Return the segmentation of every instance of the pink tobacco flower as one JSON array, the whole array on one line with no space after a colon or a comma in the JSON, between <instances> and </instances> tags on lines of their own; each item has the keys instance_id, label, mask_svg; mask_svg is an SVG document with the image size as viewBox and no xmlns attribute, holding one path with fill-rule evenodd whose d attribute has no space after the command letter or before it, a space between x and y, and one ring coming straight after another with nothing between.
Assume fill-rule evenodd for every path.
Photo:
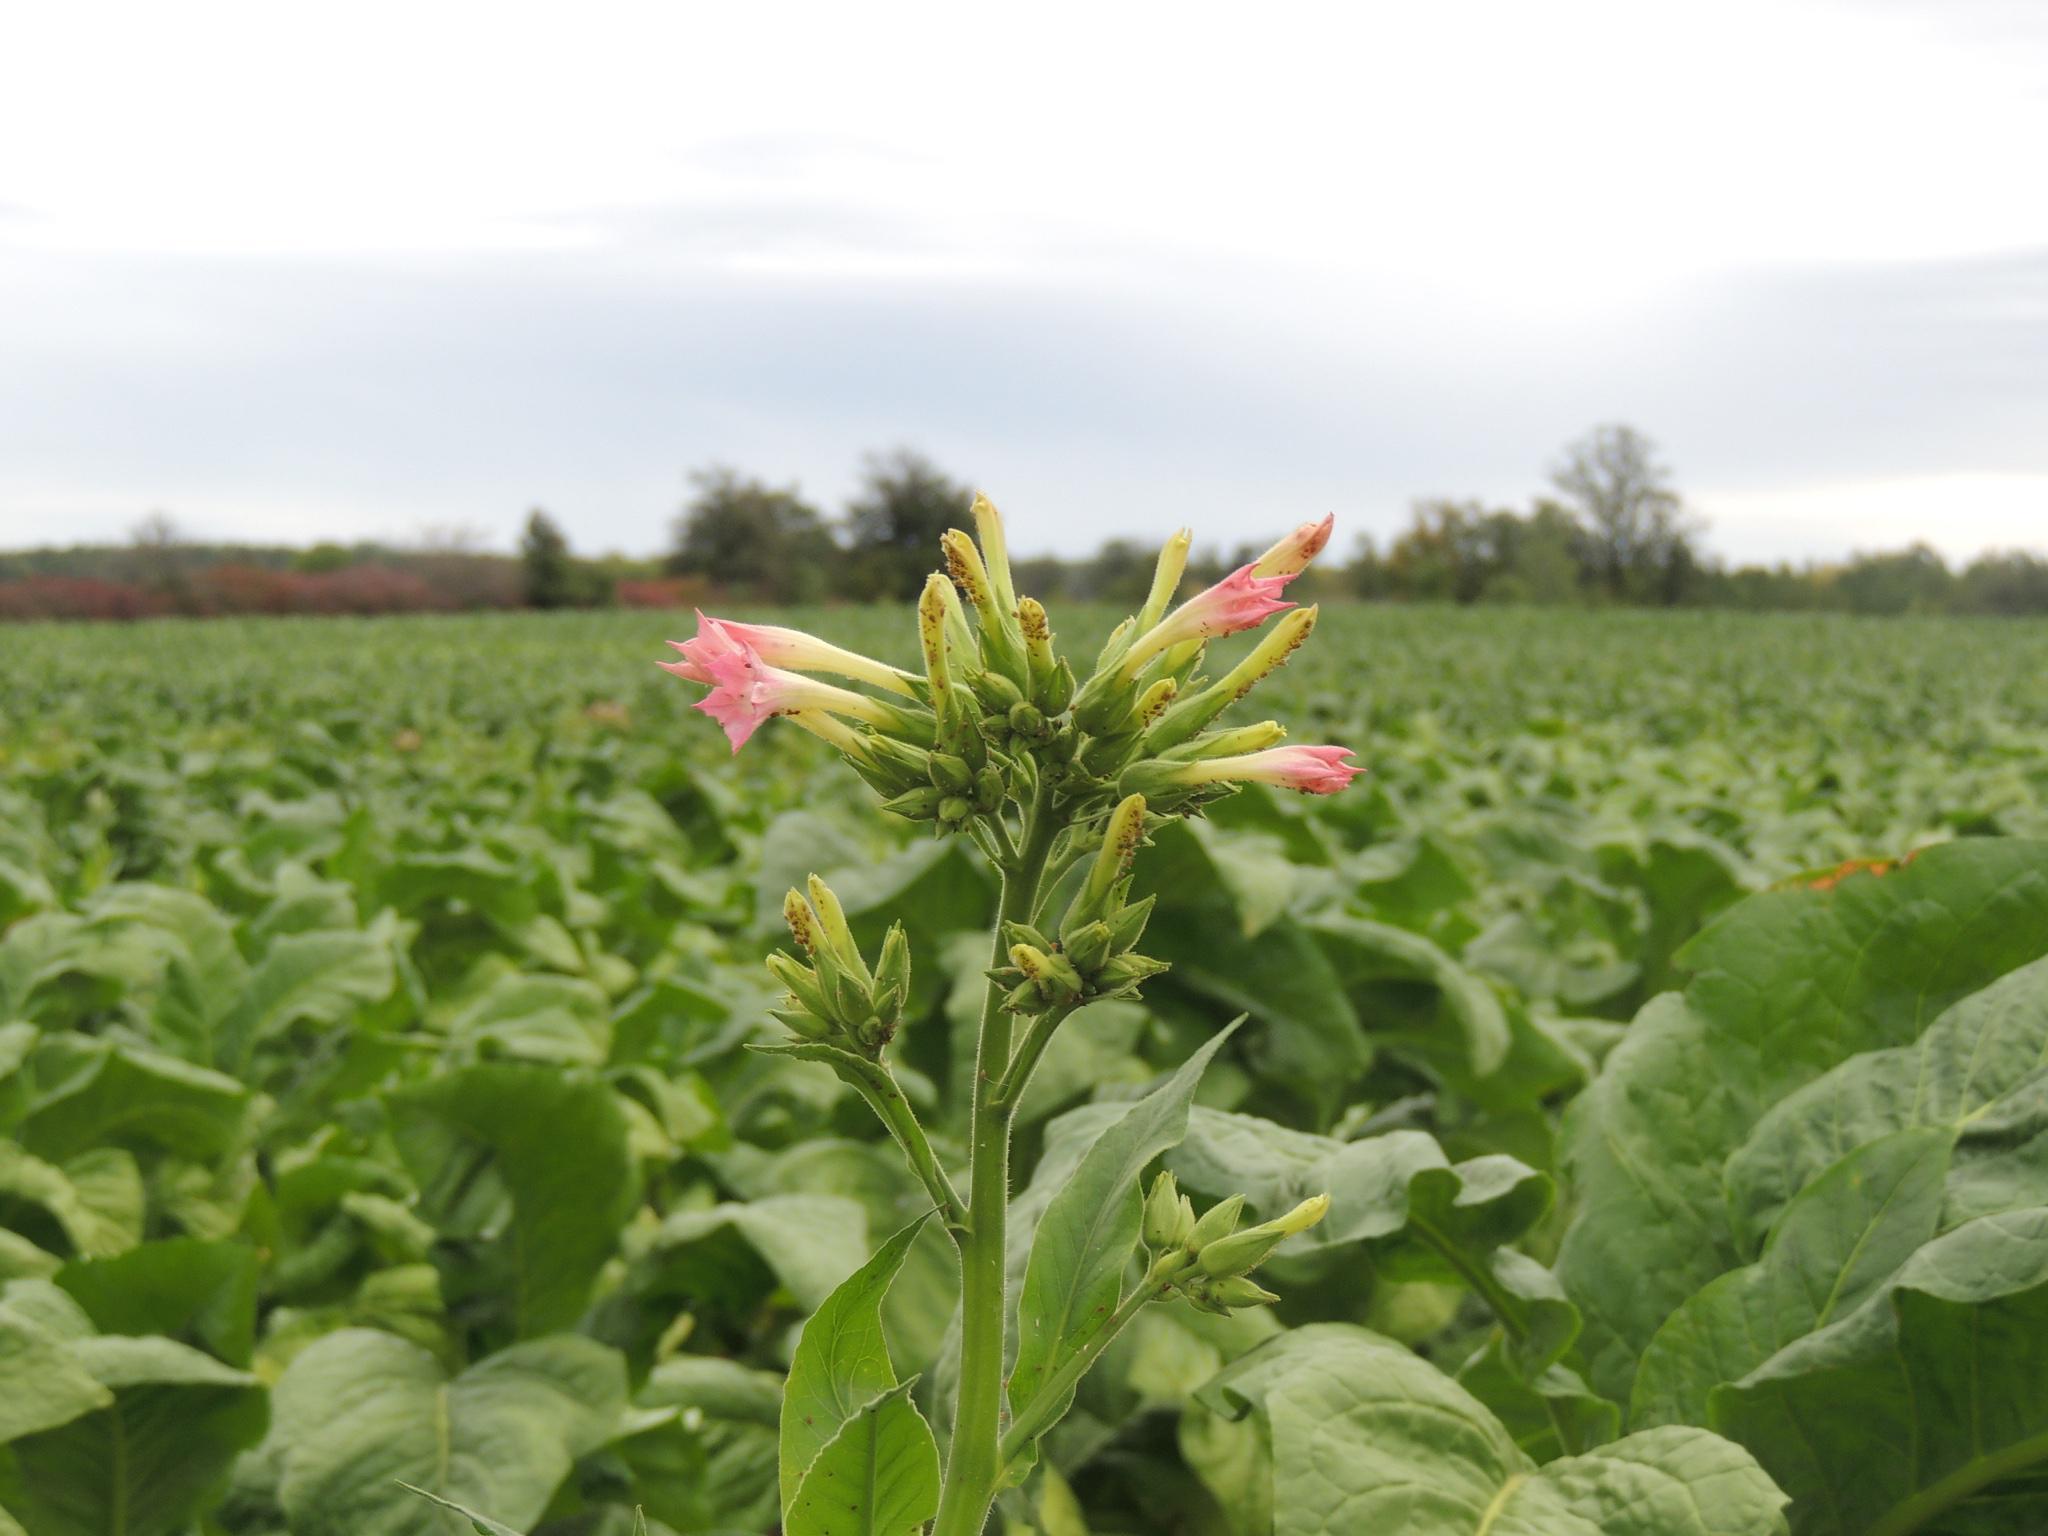
<instances>
[{"instance_id":1,"label":"pink tobacco flower","mask_svg":"<svg viewBox=\"0 0 2048 1536\"><path fill-rule=\"evenodd\" d=\"M743 642L721 621L706 620L697 639L677 646L686 659L677 663L657 663L665 669L691 680L710 684L711 691L693 706L716 720L725 731L735 753L768 718L805 711L826 711L880 725L892 722L896 715L881 701L768 664L753 647Z\"/></svg>"},{"instance_id":2,"label":"pink tobacco flower","mask_svg":"<svg viewBox=\"0 0 2048 1536\"><path fill-rule=\"evenodd\" d=\"M1170 772L1174 782L1189 785L1218 782L1256 782L1318 794L1339 792L1364 771L1346 762L1350 750L1339 746L1278 746L1253 753L1191 762Z\"/></svg>"},{"instance_id":3,"label":"pink tobacco flower","mask_svg":"<svg viewBox=\"0 0 2048 1536\"><path fill-rule=\"evenodd\" d=\"M886 664L836 646L803 631L777 626L749 624L709 617L698 612L698 635L688 642L667 642L685 657L680 663L660 663L665 669L692 681L708 684L714 681L706 665L707 657L744 646L770 666L798 672L825 672L862 681L911 697L910 675Z\"/></svg>"},{"instance_id":4,"label":"pink tobacco flower","mask_svg":"<svg viewBox=\"0 0 2048 1536\"><path fill-rule=\"evenodd\" d=\"M1317 522L1303 523L1260 556L1250 569L1259 577L1292 577L1302 572L1328 544L1334 530L1334 513Z\"/></svg>"},{"instance_id":5,"label":"pink tobacco flower","mask_svg":"<svg viewBox=\"0 0 2048 1536\"><path fill-rule=\"evenodd\" d=\"M1278 597L1293 574L1263 576L1249 563L1179 606L1133 642L1121 665L1125 676L1132 675L1154 657L1177 646L1235 633L1258 625L1273 614L1295 606Z\"/></svg>"}]
</instances>

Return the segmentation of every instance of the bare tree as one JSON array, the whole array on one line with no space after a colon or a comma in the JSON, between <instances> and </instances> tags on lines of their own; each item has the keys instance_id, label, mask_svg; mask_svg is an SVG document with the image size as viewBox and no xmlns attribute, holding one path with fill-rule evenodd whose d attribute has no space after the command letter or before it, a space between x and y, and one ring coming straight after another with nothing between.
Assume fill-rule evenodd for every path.
<instances>
[{"instance_id":1,"label":"bare tree","mask_svg":"<svg viewBox=\"0 0 2048 1536\"><path fill-rule=\"evenodd\" d=\"M183 532L168 512L159 509L153 510L138 521L130 530L131 543L139 549L164 550L184 542Z\"/></svg>"},{"instance_id":2,"label":"bare tree","mask_svg":"<svg viewBox=\"0 0 2048 1536\"><path fill-rule=\"evenodd\" d=\"M1685 508L1651 440L1626 424L1601 425L1567 448L1565 458L1551 472L1552 485L1589 535L1591 568L1596 583L1615 599L1676 602L1681 584L1697 566L1692 544L1703 524Z\"/></svg>"}]
</instances>

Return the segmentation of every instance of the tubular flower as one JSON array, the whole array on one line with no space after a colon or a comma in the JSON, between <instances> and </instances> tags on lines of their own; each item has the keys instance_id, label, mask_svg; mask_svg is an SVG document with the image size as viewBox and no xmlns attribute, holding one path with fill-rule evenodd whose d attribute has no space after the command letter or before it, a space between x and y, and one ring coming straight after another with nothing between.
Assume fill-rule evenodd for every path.
<instances>
[{"instance_id":1,"label":"tubular flower","mask_svg":"<svg viewBox=\"0 0 2048 1536\"><path fill-rule=\"evenodd\" d=\"M1334 793L1347 787L1364 770L1345 762L1350 750L1341 746L1280 746L1246 754L1180 762L1158 760L1137 765L1126 773L1122 786L1150 793L1172 788L1191 788L1214 783L1256 782L1318 794Z\"/></svg>"},{"instance_id":2,"label":"tubular flower","mask_svg":"<svg viewBox=\"0 0 2048 1536\"><path fill-rule=\"evenodd\" d=\"M708 617L699 612L699 634L688 642L667 642L684 656L683 662L657 664L689 680L711 685L715 680L708 668L708 657L745 647L770 666L798 672L825 672L865 682L905 696L914 696L909 673L837 646L802 631L778 626L756 625Z\"/></svg>"},{"instance_id":3,"label":"tubular flower","mask_svg":"<svg viewBox=\"0 0 2048 1536\"><path fill-rule=\"evenodd\" d=\"M1245 565L1211 587L1189 599L1133 641L1122 660L1120 672L1127 678L1156 656L1182 644L1224 636L1256 626L1272 615L1294 606L1278 597L1292 575L1259 576L1254 565Z\"/></svg>"},{"instance_id":4,"label":"tubular flower","mask_svg":"<svg viewBox=\"0 0 2048 1536\"><path fill-rule=\"evenodd\" d=\"M899 714L881 701L769 665L756 651L736 639L716 621L710 621L706 632L716 638L708 644L703 633L692 643L684 664L662 664L669 670L690 678L685 664L700 668L712 691L693 706L720 723L736 753L762 723L775 716L814 710L848 716L880 727L895 724Z\"/></svg>"},{"instance_id":5,"label":"tubular flower","mask_svg":"<svg viewBox=\"0 0 2048 1536\"><path fill-rule=\"evenodd\" d=\"M1261 555L1251 568L1256 575L1263 577L1280 576L1291 577L1303 571L1328 544L1334 530L1334 513L1317 522L1303 523Z\"/></svg>"}]
</instances>

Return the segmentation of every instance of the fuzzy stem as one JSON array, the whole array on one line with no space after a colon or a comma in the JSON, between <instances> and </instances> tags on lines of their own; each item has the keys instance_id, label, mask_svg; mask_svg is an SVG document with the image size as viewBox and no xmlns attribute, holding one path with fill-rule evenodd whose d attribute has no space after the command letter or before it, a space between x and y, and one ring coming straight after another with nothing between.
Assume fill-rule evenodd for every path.
<instances>
[{"instance_id":1,"label":"fuzzy stem","mask_svg":"<svg viewBox=\"0 0 2048 1536\"><path fill-rule=\"evenodd\" d=\"M972 1111L969 1221L962 1247L962 1325L960 1366L951 1445L941 1501L932 1536L980 1536L996 1493L1002 1464L999 1450L1004 1386L1006 1246L1009 1146L1013 1106L998 1102L994 1090L1011 1063L1012 1019L1001 1007L1003 989L992 980L986 989L979 1032ZM993 971L1006 961L1003 924L1027 920L1035 905L1039 884L1056 831L1050 787L1042 782L1025 816L1018 856L1005 873L990 962Z\"/></svg>"}]
</instances>

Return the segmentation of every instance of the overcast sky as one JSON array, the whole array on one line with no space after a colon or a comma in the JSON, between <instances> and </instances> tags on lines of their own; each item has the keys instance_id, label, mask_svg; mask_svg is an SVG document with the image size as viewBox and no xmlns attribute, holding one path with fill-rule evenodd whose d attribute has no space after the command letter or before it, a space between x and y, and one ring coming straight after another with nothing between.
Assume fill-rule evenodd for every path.
<instances>
[{"instance_id":1,"label":"overcast sky","mask_svg":"<svg viewBox=\"0 0 2048 1536\"><path fill-rule=\"evenodd\" d=\"M1729 559L1828 556L1925 537L1953 556L2048 538L2048 6L2031 0L1154 6L446 4L66 4L13 8L0 47L0 546L121 538L146 511L164 508L190 536L302 542L469 526L507 548L527 507L549 507L580 549L657 550L693 467L724 461L840 505L868 449L910 443L995 496L1025 550L1090 548L1109 532L1233 542L1327 510L1384 539L1428 493L1526 502L1565 441L1608 419L1649 431Z\"/></svg>"}]
</instances>

